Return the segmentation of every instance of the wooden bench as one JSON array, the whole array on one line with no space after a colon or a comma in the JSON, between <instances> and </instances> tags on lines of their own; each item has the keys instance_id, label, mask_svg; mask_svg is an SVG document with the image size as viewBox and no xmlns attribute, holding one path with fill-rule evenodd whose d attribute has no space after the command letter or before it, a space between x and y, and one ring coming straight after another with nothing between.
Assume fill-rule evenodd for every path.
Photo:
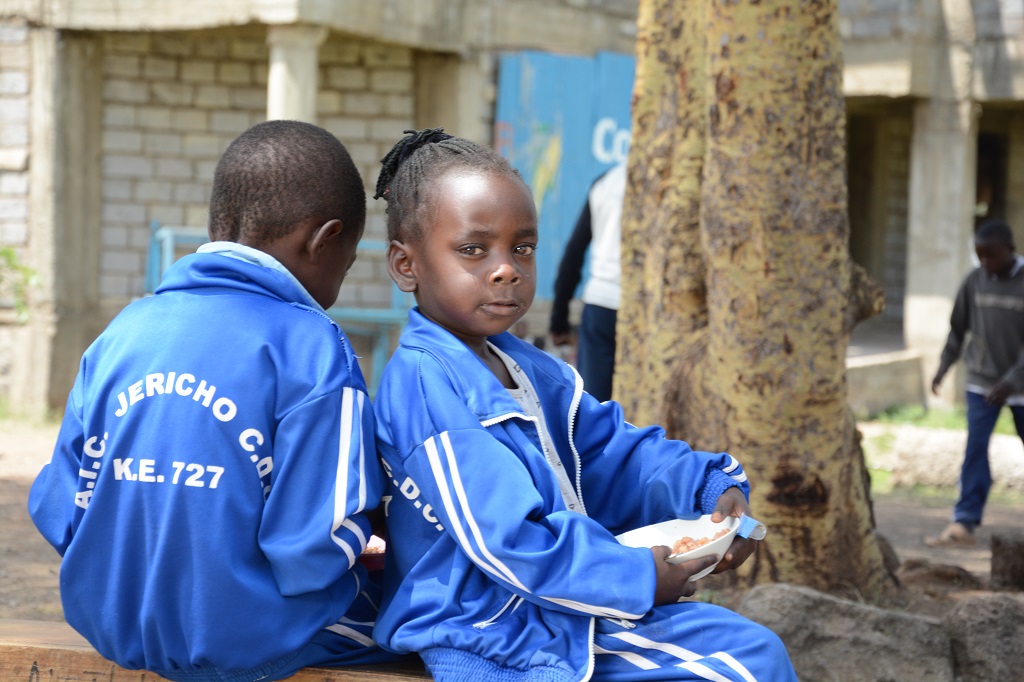
<instances>
[{"instance_id":1,"label":"wooden bench","mask_svg":"<svg viewBox=\"0 0 1024 682\"><path fill-rule=\"evenodd\" d=\"M123 669L100 656L83 638L64 622L50 622L0 619L0 680L77 682L146 682L165 679L146 671ZM421 666L396 664L367 667L337 668L305 668L289 679L295 682L393 682L401 680L420 681L431 678Z\"/></svg>"}]
</instances>

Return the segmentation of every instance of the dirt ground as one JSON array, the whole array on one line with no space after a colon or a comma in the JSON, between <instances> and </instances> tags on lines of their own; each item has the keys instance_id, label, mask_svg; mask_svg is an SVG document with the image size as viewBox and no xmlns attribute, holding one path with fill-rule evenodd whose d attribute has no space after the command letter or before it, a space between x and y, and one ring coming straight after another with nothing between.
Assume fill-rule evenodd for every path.
<instances>
[{"instance_id":1,"label":"dirt ground","mask_svg":"<svg viewBox=\"0 0 1024 682\"><path fill-rule=\"evenodd\" d=\"M936 498L922 498L900 493L875 497L874 506L879 532L889 540L904 566L905 590L899 607L911 612L939 617L962 597L986 590L988 583L991 557L989 543L992 534L1024 530L1024 505L991 503L986 507L986 525L979 529L979 545L972 549L937 549L926 546L923 539L940 531L949 519L952 500ZM31 481L49 458L57 432L56 425L0 420L0 619L63 620L58 588L59 557L38 533L28 516L26 502ZM727 606L736 603L737 593L724 593L721 599ZM909 571L915 565L921 570Z\"/></svg>"}]
</instances>

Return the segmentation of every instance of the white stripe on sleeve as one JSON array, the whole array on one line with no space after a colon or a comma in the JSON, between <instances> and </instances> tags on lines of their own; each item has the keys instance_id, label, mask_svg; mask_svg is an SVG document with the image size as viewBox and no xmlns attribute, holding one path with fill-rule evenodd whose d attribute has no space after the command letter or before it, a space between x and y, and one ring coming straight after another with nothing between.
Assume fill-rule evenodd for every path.
<instances>
[{"instance_id":1,"label":"white stripe on sleeve","mask_svg":"<svg viewBox=\"0 0 1024 682\"><path fill-rule=\"evenodd\" d=\"M366 409L365 402L366 395L362 392L350 388L346 388L342 390L353 392L356 398L358 421L359 455L359 499L358 512L367 508L366 476L365 467L365 449L368 436L363 430L363 420L364 410Z\"/></svg>"},{"instance_id":2,"label":"white stripe on sleeve","mask_svg":"<svg viewBox=\"0 0 1024 682\"><path fill-rule=\"evenodd\" d=\"M361 424L363 404L362 394L349 387L344 387L342 393L339 428L339 444L335 477L334 498L334 517L331 530L331 538L345 553L351 565L355 563L357 556L366 546L368 539L360 527L353 521L346 517L348 485L348 473L350 462L354 422ZM362 545L357 549L337 535L338 529L343 527L354 533ZM359 437L359 471L361 482L363 478L363 439ZM364 508L365 490L360 486L360 509Z\"/></svg>"},{"instance_id":3,"label":"white stripe on sleeve","mask_svg":"<svg viewBox=\"0 0 1024 682\"><path fill-rule=\"evenodd\" d=\"M435 438L432 437L426 441L424 445L434 478L439 490L443 507L451 520L453 529L462 548L476 564L496 577L508 582L508 577L503 575L478 555L471 544L462 523L462 515L455 505L448 484L449 482L445 474ZM527 591L521 585L516 585ZM450 447L450 443L446 445Z\"/></svg>"},{"instance_id":4,"label":"white stripe on sleeve","mask_svg":"<svg viewBox=\"0 0 1024 682\"><path fill-rule=\"evenodd\" d=\"M448 432L442 432L439 437L445 452L445 459L443 463L434 437L424 443L435 481L440 491L444 507L451 520L460 545L473 561L484 570L529 594L535 594L519 580L511 569L490 552L470 508L460 476ZM638 618L643 614L635 614L559 598L540 596L547 601L579 611L602 616L621 618ZM457 506L448 487L449 480L445 475L445 462L448 464L451 485L458 500ZM476 544L471 544L463 523L463 519Z\"/></svg>"},{"instance_id":5,"label":"white stripe on sleeve","mask_svg":"<svg viewBox=\"0 0 1024 682\"><path fill-rule=\"evenodd\" d=\"M444 432L440 435L451 472L452 483L459 501L460 508L471 531L474 539L478 545L481 552L494 568L501 573L506 581L525 591L530 592L518 579L510 569L489 551L484 540L470 508L454 457L454 453L448 433Z\"/></svg>"}]
</instances>

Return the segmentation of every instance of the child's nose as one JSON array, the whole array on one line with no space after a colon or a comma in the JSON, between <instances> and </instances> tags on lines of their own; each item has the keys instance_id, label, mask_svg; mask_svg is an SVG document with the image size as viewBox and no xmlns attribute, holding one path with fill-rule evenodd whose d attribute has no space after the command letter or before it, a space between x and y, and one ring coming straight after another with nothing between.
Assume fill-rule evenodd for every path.
<instances>
[{"instance_id":1,"label":"child's nose","mask_svg":"<svg viewBox=\"0 0 1024 682\"><path fill-rule=\"evenodd\" d=\"M499 263L492 273L491 278L492 283L497 284L517 284L520 280L520 275L514 266L509 261L504 261Z\"/></svg>"}]
</instances>

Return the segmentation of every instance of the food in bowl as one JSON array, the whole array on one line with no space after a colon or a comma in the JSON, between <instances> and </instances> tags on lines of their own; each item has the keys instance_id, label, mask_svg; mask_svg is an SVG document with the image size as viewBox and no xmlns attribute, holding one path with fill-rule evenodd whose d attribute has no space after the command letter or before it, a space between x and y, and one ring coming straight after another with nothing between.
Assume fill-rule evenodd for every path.
<instances>
[{"instance_id":1,"label":"food in bowl","mask_svg":"<svg viewBox=\"0 0 1024 682\"><path fill-rule=\"evenodd\" d=\"M672 547L672 555L689 552L704 546L730 533L730 528L723 528L716 533L712 538L704 537L696 540L689 536L685 536L676 541Z\"/></svg>"},{"instance_id":2,"label":"food in bowl","mask_svg":"<svg viewBox=\"0 0 1024 682\"><path fill-rule=\"evenodd\" d=\"M615 536L621 544L633 547L667 546L672 549L672 553L666 560L670 563L676 564L710 555L717 555L720 562L739 529L740 519L733 517L727 517L720 523L713 523L710 515L704 515L696 519L675 519L646 526ZM690 581L698 580L711 572L717 563L691 576ZM682 543L687 539L690 543Z\"/></svg>"},{"instance_id":3,"label":"food in bowl","mask_svg":"<svg viewBox=\"0 0 1024 682\"><path fill-rule=\"evenodd\" d=\"M373 534L369 540L367 546L359 556L358 559L369 571L382 570L384 566L385 558L386 544L384 540Z\"/></svg>"}]
</instances>

